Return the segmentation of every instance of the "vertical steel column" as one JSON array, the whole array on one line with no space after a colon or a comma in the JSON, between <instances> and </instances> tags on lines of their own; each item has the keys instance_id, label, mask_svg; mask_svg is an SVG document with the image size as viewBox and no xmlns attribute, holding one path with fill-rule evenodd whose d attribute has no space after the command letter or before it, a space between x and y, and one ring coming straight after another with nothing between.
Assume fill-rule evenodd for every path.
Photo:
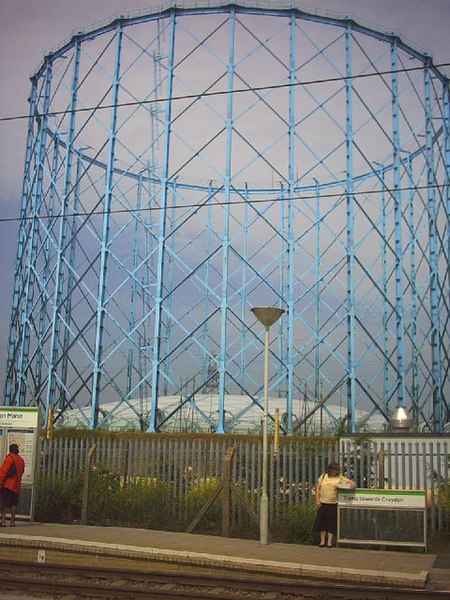
<instances>
[{"instance_id":1,"label":"vertical steel column","mask_svg":"<svg viewBox=\"0 0 450 600\"><path fill-rule=\"evenodd\" d=\"M241 344L240 367L240 381L241 389L244 389L245 381L245 368L246 368L244 347L245 349L245 340L247 332L246 322L247 320L247 275L248 253L248 221L248 208L249 204L248 185L246 182L245 184L244 220L243 227L243 251L242 272L241 303L241 319L242 323L241 332Z\"/></svg>"},{"instance_id":2,"label":"vertical steel column","mask_svg":"<svg viewBox=\"0 0 450 600\"><path fill-rule=\"evenodd\" d=\"M293 383L294 371L293 359L294 353L294 261L295 257L294 228L294 209L293 205L295 194L296 175L295 170L295 108L296 48L296 22L295 13L290 14L290 29L289 100L289 107L288 178L289 184L288 207L287 257L287 285L285 302L287 307L286 324L286 360L287 378L286 419L285 424L287 431L291 431L293 410L293 395L294 387ZM281 323L277 326L281 327Z\"/></svg>"},{"instance_id":3,"label":"vertical steel column","mask_svg":"<svg viewBox=\"0 0 450 600\"><path fill-rule=\"evenodd\" d=\"M446 233L447 243L443 250L446 267L446 274L442 277L447 281L446 298L450 298L450 83L447 79L443 84L443 101L444 159L445 168L444 179L444 193L442 197L445 202L446 216ZM449 328L450 315L448 310L447 315L444 319L444 329L448 332L441 347L449 347L448 339L450 335ZM442 373L442 384L445 380L449 381L450 375L450 367L449 362L447 359L445 372ZM449 416L449 404L450 400L448 399L444 407ZM445 323L448 323L446 328Z\"/></svg>"},{"instance_id":4,"label":"vertical steel column","mask_svg":"<svg viewBox=\"0 0 450 600\"><path fill-rule=\"evenodd\" d=\"M354 242L353 235L354 219L353 206L354 202L353 193L353 147L352 96L353 90L351 77L352 73L351 50L352 34L351 23L346 24L345 45L346 77L345 83L346 95L346 229L347 251L346 259L347 277L347 298L346 302L347 322L347 404L348 425L350 432L354 433L356 429L355 349L355 316L354 293Z\"/></svg>"},{"instance_id":5,"label":"vertical steel column","mask_svg":"<svg viewBox=\"0 0 450 600\"><path fill-rule=\"evenodd\" d=\"M174 257L176 252L175 247L175 236L173 233L177 225L176 219L177 205L177 179L176 177L171 186L171 209L168 213L169 217L169 223L170 227L168 236L169 242L169 249L165 279L165 284L169 290L173 290L174 282ZM170 371L171 349L171 333L173 321L172 314L172 305L174 294L170 293L167 298L165 307L166 309L165 338L164 336L165 368L166 372ZM167 395L168 391L168 380L164 377L163 388L163 393Z\"/></svg>"},{"instance_id":6,"label":"vertical steel column","mask_svg":"<svg viewBox=\"0 0 450 600\"><path fill-rule=\"evenodd\" d=\"M153 260L153 240L152 231L153 227L152 214L153 214L151 209L146 212L148 218L142 221L144 237L143 243L144 247L144 274L141 278L142 326L139 331L142 342L139 349L138 384L140 405L144 408L144 400L146 403L145 409L148 414L149 394L149 377L150 377L147 358L149 357L147 353L151 345L147 343L147 330L146 321L153 310L154 303L154 299L150 292L151 287L157 285L151 282L151 260ZM149 198L153 198L156 193L152 186L153 178L149 168L148 170L148 194Z\"/></svg>"},{"instance_id":7,"label":"vertical steel column","mask_svg":"<svg viewBox=\"0 0 450 600\"><path fill-rule=\"evenodd\" d=\"M45 358L43 354L43 339L48 318L47 311L47 303L50 299L48 288L49 278L51 271L51 260L50 258L52 245L50 241L51 225L47 230L42 250L43 260L44 264L42 270L40 288L41 286L41 306L39 312L38 337L37 342L38 343L35 372L35 386L34 397L39 401L40 399L43 369ZM54 206L55 200L57 175L59 167L60 137L60 133L56 133L54 138L51 177L52 182L49 196L48 209L47 213L49 218L49 223L51 223L54 215Z\"/></svg>"},{"instance_id":8,"label":"vertical steel column","mask_svg":"<svg viewBox=\"0 0 450 600\"><path fill-rule=\"evenodd\" d=\"M48 367L48 379L45 412L45 423L49 413L49 409L55 407L56 376L56 367L58 359L58 351L60 343L60 329L62 308L61 304L64 282L66 242L68 225L67 220L67 212L70 196L72 192L72 170L73 148L76 113L80 47L81 43L77 42L74 47L72 83L71 87L69 109L69 125L67 134L64 173L64 188L62 192L61 205L59 216L59 225L57 245L57 255L55 269L55 281L52 304L50 348L50 359Z\"/></svg>"},{"instance_id":9,"label":"vertical steel column","mask_svg":"<svg viewBox=\"0 0 450 600\"><path fill-rule=\"evenodd\" d=\"M105 303L107 272L109 249L109 241L111 212L111 207L114 170L117 112L120 78L120 68L123 27L118 23L115 34L115 60L113 76L108 156L103 207L103 217L99 272L98 295L97 302L93 364L90 428L94 430L98 425L98 415L99 411L103 345L103 331L106 308Z\"/></svg>"},{"instance_id":10,"label":"vertical steel column","mask_svg":"<svg viewBox=\"0 0 450 600\"><path fill-rule=\"evenodd\" d=\"M67 299L65 305L65 326L62 346L61 375L60 381L61 393L58 404L62 411L67 407L67 381L69 360L70 338L70 330L72 319L72 306L73 300L72 295L74 288L75 257L76 251L77 236L76 225L77 217L75 216L78 211L79 203L81 172L83 164L82 150L78 148L77 156L76 178L73 193L73 197L72 216L70 230L70 246L68 262L69 266L67 281Z\"/></svg>"},{"instance_id":11,"label":"vertical steel column","mask_svg":"<svg viewBox=\"0 0 450 600\"><path fill-rule=\"evenodd\" d=\"M433 137L432 110L430 95L430 61L428 61L424 70L425 119L426 157L428 195L427 207L428 211L429 251L430 300L431 322L430 334L432 382L433 388L432 394L433 410L433 425L435 433L442 433L443 423L440 352L440 325L439 302L439 281L437 247L438 240L435 192Z\"/></svg>"},{"instance_id":12,"label":"vertical steel column","mask_svg":"<svg viewBox=\"0 0 450 600\"><path fill-rule=\"evenodd\" d=\"M411 329L410 334L412 350L411 357L411 399L417 415L419 411L418 398L418 366L417 337L417 297L416 274L415 253L417 240L415 233L414 208L414 197L411 155L409 152L405 157L406 169L408 180L407 187L409 188L408 199L408 218L409 240L409 252L410 270L409 274L411 290Z\"/></svg>"},{"instance_id":13,"label":"vertical steel column","mask_svg":"<svg viewBox=\"0 0 450 600\"><path fill-rule=\"evenodd\" d=\"M400 185L400 167L401 163L400 146L398 91L397 54L397 39L393 39L391 43L391 68L392 74L391 83L392 87L391 94L393 141L393 181L395 253L395 303L396 325L396 348L397 370L397 406L405 406L405 381L404 358L404 326L403 303L403 258L402 235L402 207Z\"/></svg>"},{"instance_id":14,"label":"vertical steel column","mask_svg":"<svg viewBox=\"0 0 450 600\"><path fill-rule=\"evenodd\" d=\"M279 248L279 257L280 255L278 278L278 288L283 299L287 297L287 287L285 290L285 277L286 265L285 258L288 253L285 242L288 237L289 225L286 226L287 218L285 208L286 201L285 190L282 182L280 182L279 209L280 207ZM278 338L277 342L278 348L277 352L279 357L283 357L283 352L286 345L284 342L285 337L284 328L284 320L278 321ZM283 391L287 392L286 382L282 379L282 372L284 365L284 358L279 365L277 396L282 397ZM283 382L285 385L284 390L283 388Z\"/></svg>"},{"instance_id":15,"label":"vertical steel column","mask_svg":"<svg viewBox=\"0 0 450 600\"><path fill-rule=\"evenodd\" d=\"M33 126L35 119L37 97L37 82L33 78L30 99L30 104L28 122L28 132L24 165L22 190L21 197L20 220L18 234L15 269L13 283L13 294L9 333L8 352L6 366L5 399L5 405L8 406L14 404L14 397L13 383L16 379L13 373L15 360L15 353L16 343L20 334L20 313L19 308L21 300L21 291L23 283L23 278L22 274L24 265L23 263L26 250L26 244L29 237L27 232L29 223L26 218L30 184L32 180L31 169L34 143Z\"/></svg>"},{"instance_id":16,"label":"vertical steel column","mask_svg":"<svg viewBox=\"0 0 450 600\"><path fill-rule=\"evenodd\" d=\"M46 150L48 115L52 77L52 64L47 62L44 89L43 108L40 116L36 116L39 131L36 152L34 182L31 192L30 212L32 217L31 232L27 240L25 255L26 266L25 273L25 291L22 303L21 318L22 335L17 362L17 382L15 405L24 405L26 398L25 384L29 353L31 325L31 315L34 295L35 275L35 263L37 252L40 206L41 207L44 170L44 162ZM39 113L37 103L35 107Z\"/></svg>"},{"instance_id":17,"label":"vertical steel column","mask_svg":"<svg viewBox=\"0 0 450 600\"><path fill-rule=\"evenodd\" d=\"M380 178L382 187L381 192L381 231L382 235L381 244L381 275L382 303L383 348L383 406L385 414L389 414L389 410L388 406L389 400L389 360L388 362L389 350L388 322L387 267L386 220L386 194L385 169L383 163L380 166Z\"/></svg>"},{"instance_id":18,"label":"vertical steel column","mask_svg":"<svg viewBox=\"0 0 450 600\"><path fill-rule=\"evenodd\" d=\"M208 325L209 303L209 295L210 289L209 284L210 264L208 259L205 264L205 277L204 282L205 286L204 307L203 343L202 371L203 377L203 381L208 381L210 373L209 373L208 368L210 364L210 358L207 350L208 344ZM212 189L212 183L211 180L209 184L208 197L207 224L206 257L210 257L211 249L211 241L212 221L211 217L212 213L212 200L213 196ZM209 389L209 381L206 387L206 389Z\"/></svg>"},{"instance_id":19,"label":"vertical steel column","mask_svg":"<svg viewBox=\"0 0 450 600\"><path fill-rule=\"evenodd\" d=\"M134 240L132 254L132 268L130 285L131 289L130 298L130 315L128 323L129 334L128 335L128 341L126 385L126 400L130 399L134 389L133 383L134 343L136 320L137 289L138 281L137 277L139 250L139 233L142 220L142 211L141 213L142 200L143 174L141 170L138 176L136 198L136 211L134 214ZM141 347L138 347L138 356L142 352ZM141 409L140 419L142 424L142 411Z\"/></svg>"},{"instance_id":20,"label":"vertical steel column","mask_svg":"<svg viewBox=\"0 0 450 600\"><path fill-rule=\"evenodd\" d=\"M443 278L447 280L446 298L450 298L450 83L447 79L443 84L443 104L444 156L445 171L444 176L444 188L443 201L445 201L446 215L446 238L447 243L444 247L444 254L447 273ZM447 360L447 368L445 374L443 374L442 381L450 377L449 367L450 367ZM450 318L450 314L448 314L444 321L447 323L447 333L449 329L448 325ZM447 412L449 404L447 401ZM445 347L445 341L442 347Z\"/></svg>"},{"instance_id":21,"label":"vertical steel column","mask_svg":"<svg viewBox=\"0 0 450 600\"><path fill-rule=\"evenodd\" d=\"M315 333L316 337L315 360L315 374L314 387L315 401L318 402L320 394L320 365L321 351L320 326L320 242L320 204L319 200L320 194L319 182L315 179L315 215L316 223L315 256L315 275L316 279L315 292ZM322 407L321 409L321 416L322 414Z\"/></svg>"},{"instance_id":22,"label":"vertical steel column","mask_svg":"<svg viewBox=\"0 0 450 600\"><path fill-rule=\"evenodd\" d=\"M444 155L445 167L444 180L445 192L444 196L445 200L447 218L446 223L446 229L447 245L446 249L447 281L447 298L450 298L450 83L447 79L443 84L443 117L444 139Z\"/></svg>"},{"instance_id":23,"label":"vertical steel column","mask_svg":"<svg viewBox=\"0 0 450 600\"><path fill-rule=\"evenodd\" d=\"M229 15L229 48L227 74L228 84L226 130L226 159L224 178L224 189L225 201L223 223L222 256L222 276L220 334L219 367L219 389L217 433L224 433L225 407L225 380L227 356L227 329L228 307L228 264L230 241L230 211L231 189L231 170L232 162L231 158L233 123L233 97L234 59L235 27L235 8L231 5Z\"/></svg>"},{"instance_id":24,"label":"vertical steel column","mask_svg":"<svg viewBox=\"0 0 450 600\"><path fill-rule=\"evenodd\" d=\"M172 95L174 60L175 32L175 7L170 12L170 32L166 94L167 99L165 110L163 161L161 175L161 204L158 239L157 266L154 315L154 328L151 389L151 401L148 430L155 433L157 425L157 415L159 391L159 372L161 352L162 312L162 306L164 290L164 271L166 246L167 211L170 150L171 117L172 103L171 99Z\"/></svg>"}]
</instances>

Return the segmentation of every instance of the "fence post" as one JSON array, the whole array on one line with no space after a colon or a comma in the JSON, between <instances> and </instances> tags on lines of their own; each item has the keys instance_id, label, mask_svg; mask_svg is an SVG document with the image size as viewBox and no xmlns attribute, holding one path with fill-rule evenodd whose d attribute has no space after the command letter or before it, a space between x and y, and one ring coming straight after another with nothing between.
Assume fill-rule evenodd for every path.
<instances>
[{"instance_id":1,"label":"fence post","mask_svg":"<svg viewBox=\"0 0 450 600\"><path fill-rule=\"evenodd\" d=\"M378 454L378 488L380 489L384 489L385 485L385 455L384 446L382 446Z\"/></svg>"},{"instance_id":2,"label":"fence post","mask_svg":"<svg viewBox=\"0 0 450 600\"><path fill-rule=\"evenodd\" d=\"M83 488L82 500L81 519L81 524L86 524L87 520L88 499L89 489L89 480L91 467L93 460L94 452L96 448L96 444L93 444L89 451L85 461L84 473Z\"/></svg>"},{"instance_id":3,"label":"fence post","mask_svg":"<svg viewBox=\"0 0 450 600\"><path fill-rule=\"evenodd\" d=\"M230 537L231 490L231 465L235 450L233 446L227 449L227 450L224 462L223 481L223 488L222 493L223 497L222 510L222 537Z\"/></svg>"}]
</instances>

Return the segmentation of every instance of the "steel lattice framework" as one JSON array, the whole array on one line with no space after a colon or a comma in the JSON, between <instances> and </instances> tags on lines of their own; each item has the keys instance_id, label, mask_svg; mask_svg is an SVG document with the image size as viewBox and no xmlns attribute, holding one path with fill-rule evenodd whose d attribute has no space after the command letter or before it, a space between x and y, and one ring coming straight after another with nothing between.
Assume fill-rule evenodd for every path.
<instances>
[{"instance_id":1,"label":"steel lattice framework","mask_svg":"<svg viewBox=\"0 0 450 600\"><path fill-rule=\"evenodd\" d=\"M357 407L388 420L394 406L405 406L427 431L442 432L449 418L449 204L450 138L449 82L429 58L394 34L379 32L349 19L306 13L294 4L196 2L164 8L153 13L122 15L92 30L79 32L45 57L32 82L5 392L6 405L39 405L57 421L70 409L76 409L88 428L107 427L116 412L128 403L149 432L169 427L177 412L163 412L157 403L164 394L180 395L179 409L190 404L209 428L220 433L234 429L249 409L262 405L263 330L249 310L254 305L277 305L287 311L271 331L270 394L285 397L284 430L293 431L300 422L294 402L305 394L325 411L337 394L344 394L348 431L358 431ZM213 392L214 405L208 413L196 405L195 394ZM231 415L227 405L228 394L242 394L242 407Z\"/></svg>"}]
</instances>

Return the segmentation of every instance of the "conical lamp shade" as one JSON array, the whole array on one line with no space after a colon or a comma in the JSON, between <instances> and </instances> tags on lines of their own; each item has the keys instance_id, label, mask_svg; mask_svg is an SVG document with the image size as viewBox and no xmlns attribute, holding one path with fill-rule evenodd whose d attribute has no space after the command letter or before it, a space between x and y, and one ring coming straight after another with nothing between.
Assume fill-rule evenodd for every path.
<instances>
[{"instance_id":1,"label":"conical lamp shade","mask_svg":"<svg viewBox=\"0 0 450 600\"><path fill-rule=\"evenodd\" d=\"M269 327L275 323L285 311L281 308L274 307L268 306L259 306L257 307L253 307L251 310L256 317L265 327Z\"/></svg>"}]
</instances>

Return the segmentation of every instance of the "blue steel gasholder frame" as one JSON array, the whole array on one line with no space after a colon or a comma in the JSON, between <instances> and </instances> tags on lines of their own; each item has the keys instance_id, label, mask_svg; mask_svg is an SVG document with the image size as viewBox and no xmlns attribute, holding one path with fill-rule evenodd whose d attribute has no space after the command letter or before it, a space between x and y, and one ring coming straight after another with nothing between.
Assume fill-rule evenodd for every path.
<instances>
[{"instance_id":1,"label":"blue steel gasholder frame","mask_svg":"<svg viewBox=\"0 0 450 600\"><path fill-rule=\"evenodd\" d=\"M118 16L106 24L77 34L45 57L32 82L5 390L6 405L39 405L46 417L51 406L56 425L71 411L86 428L113 426L115 415L128 405L146 431L171 429L180 411L189 406L208 429L220 433L239 428L247 413L262 404L263 331L249 310L254 305L277 305L287 311L271 333L270 394L285 399L281 422L285 432L297 432L319 407L335 425L353 432L366 428L373 417L386 424L394 407L405 406L423 431L442 432L449 424L450 105L448 80L425 54L404 43L399 36L366 27L352 19L303 12L296 3L243 2L232 4L211 1L168 5L154 12ZM344 400L344 418L339 421L329 407L338 397ZM160 398L179 395L178 407L167 412ZM197 394L211 394L210 411L196 403ZM301 415L301 398L312 401L313 410ZM242 397L238 408L227 405L230 394Z\"/></svg>"}]
</instances>

